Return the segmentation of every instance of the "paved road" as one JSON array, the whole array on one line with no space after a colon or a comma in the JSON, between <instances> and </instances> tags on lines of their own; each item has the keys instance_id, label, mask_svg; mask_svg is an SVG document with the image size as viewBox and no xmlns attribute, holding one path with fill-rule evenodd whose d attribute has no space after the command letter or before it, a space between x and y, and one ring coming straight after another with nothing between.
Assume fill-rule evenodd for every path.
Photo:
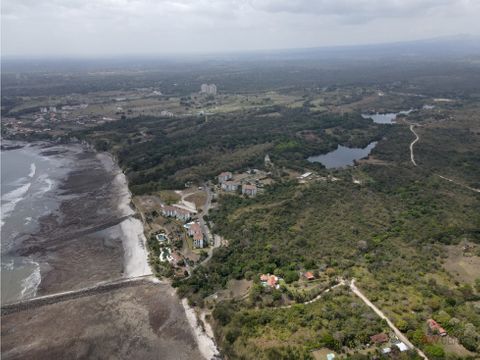
<instances>
[{"instance_id":1,"label":"paved road","mask_svg":"<svg viewBox=\"0 0 480 360\"><path fill-rule=\"evenodd\" d=\"M355 295L356 295L368 306L380 317L386 321L388 325L394 332L399 339L403 342L411 349L415 349L418 353L423 359L428 360L427 356L420 350L414 346L402 332L386 317L384 313L373 304L355 285L355 279L351 279L350 288Z\"/></svg>"},{"instance_id":2,"label":"paved road","mask_svg":"<svg viewBox=\"0 0 480 360\"><path fill-rule=\"evenodd\" d=\"M410 127L411 132L416 136L416 139L412 141L411 145L410 143L410 149L411 161L415 167L417 165L414 158L413 147L415 143L419 140L419 136L418 135L414 130L413 127L414 129L415 124L411 124Z\"/></svg>"}]
</instances>

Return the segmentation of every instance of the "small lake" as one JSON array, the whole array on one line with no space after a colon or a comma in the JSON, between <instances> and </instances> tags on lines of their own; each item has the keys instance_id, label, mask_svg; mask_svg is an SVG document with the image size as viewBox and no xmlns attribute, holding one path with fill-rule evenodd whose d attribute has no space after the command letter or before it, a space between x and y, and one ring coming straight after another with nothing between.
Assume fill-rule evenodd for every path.
<instances>
[{"instance_id":1,"label":"small lake","mask_svg":"<svg viewBox=\"0 0 480 360\"><path fill-rule=\"evenodd\" d=\"M338 145L337 149L326 154L308 157L307 160L310 162L319 162L324 165L328 169L332 169L343 168L347 166L353 166L355 160L359 160L368 156L374 147L376 146L377 142L370 142L365 148L349 148L344 146Z\"/></svg>"},{"instance_id":2,"label":"small lake","mask_svg":"<svg viewBox=\"0 0 480 360\"><path fill-rule=\"evenodd\" d=\"M402 111L395 113L384 113L364 114L360 115L365 119L372 119L375 123L384 124L391 124L395 123L395 120L398 115L407 115L413 111L415 110L411 109L410 110Z\"/></svg>"}]
</instances>

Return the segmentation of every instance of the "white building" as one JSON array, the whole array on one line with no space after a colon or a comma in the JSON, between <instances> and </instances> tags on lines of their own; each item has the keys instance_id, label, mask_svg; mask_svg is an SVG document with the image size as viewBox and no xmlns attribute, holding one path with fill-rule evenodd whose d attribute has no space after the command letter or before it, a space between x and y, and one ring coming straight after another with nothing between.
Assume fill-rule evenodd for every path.
<instances>
[{"instance_id":1,"label":"white building","mask_svg":"<svg viewBox=\"0 0 480 360\"><path fill-rule=\"evenodd\" d=\"M238 182L230 181L224 181L226 182L222 182L221 185L222 190L229 192L236 192L240 185Z\"/></svg>"},{"instance_id":2,"label":"white building","mask_svg":"<svg viewBox=\"0 0 480 360\"><path fill-rule=\"evenodd\" d=\"M218 183L222 184L223 183L232 179L233 175L231 172L222 172L222 173L218 175Z\"/></svg>"},{"instance_id":3,"label":"white building","mask_svg":"<svg viewBox=\"0 0 480 360\"><path fill-rule=\"evenodd\" d=\"M217 88L215 84L202 84L201 87L201 91L199 92L211 95L216 95L217 91Z\"/></svg>"}]
</instances>

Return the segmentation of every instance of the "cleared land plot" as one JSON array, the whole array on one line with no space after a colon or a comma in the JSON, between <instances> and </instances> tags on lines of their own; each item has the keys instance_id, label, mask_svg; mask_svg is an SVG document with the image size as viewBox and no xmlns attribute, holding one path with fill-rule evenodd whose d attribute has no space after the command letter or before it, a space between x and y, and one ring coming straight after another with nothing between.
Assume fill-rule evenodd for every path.
<instances>
[{"instance_id":1,"label":"cleared land plot","mask_svg":"<svg viewBox=\"0 0 480 360\"><path fill-rule=\"evenodd\" d=\"M471 252L465 255L463 254L462 245L454 245L450 246L446 246L446 249L448 256L444 264L445 269L457 279L458 281L466 283L473 284L476 279L480 278L480 257L473 254Z\"/></svg>"}]
</instances>

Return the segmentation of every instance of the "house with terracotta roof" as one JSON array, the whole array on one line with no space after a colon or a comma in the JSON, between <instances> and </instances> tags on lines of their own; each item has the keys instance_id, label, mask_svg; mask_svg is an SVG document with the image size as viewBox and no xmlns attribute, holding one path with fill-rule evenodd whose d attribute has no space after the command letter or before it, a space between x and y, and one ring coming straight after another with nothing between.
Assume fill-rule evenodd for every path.
<instances>
[{"instance_id":1,"label":"house with terracotta roof","mask_svg":"<svg viewBox=\"0 0 480 360\"><path fill-rule=\"evenodd\" d=\"M260 275L260 280L263 286L267 286L278 289L279 288L278 281L279 283L279 279L277 276L269 274L264 274Z\"/></svg>"},{"instance_id":2,"label":"house with terracotta roof","mask_svg":"<svg viewBox=\"0 0 480 360\"><path fill-rule=\"evenodd\" d=\"M171 259L170 261L172 264L176 266L177 264L183 260L182 256L175 252L174 251L171 255Z\"/></svg>"},{"instance_id":3,"label":"house with terracotta roof","mask_svg":"<svg viewBox=\"0 0 480 360\"><path fill-rule=\"evenodd\" d=\"M243 184L242 187L242 194L249 196L255 196L257 193L257 189L256 185L247 184Z\"/></svg>"},{"instance_id":4,"label":"house with terracotta roof","mask_svg":"<svg viewBox=\"0 0 480 360\"><path fill-rule=\"evenodd\" d=\"M232 179L233 175L231 172L222 172L222 173L218 175L218 183L221 184L227 181Z\"/></svg>"},{"instance_id":5,"label":"house with terracotta roof","mask_svg":"<svg viewBox=\"0 0 480 360\"><path fill-rule=\"evenodd\" d=\"M267 279L267 283L270 287L274 288L278 288L278 277L274 275L270 275L268 281Z\"/></svg>"},{"instance_id":6,"label":"house with terracotta roof","mask_svg":"<svg viewBox=\"0 0 480 360\"><path fill-rule=\"evenodd\" d=\"M380 344L388 342L389 338L387 334L383 333L378 333L380 334L376 334L370 337L371 342L376 344Z\"/></svg>"},{"instance_id":7,"label":"house with terracotta roof","mask_svg":"<svg viewBox=\"0 0 480 360\"><path fill-rule=\"evenodd\" d=\"M432 319L428 319L427 322L427 324L430 330L433 334L437 334L441 336L446 336L447 334L446 330L439 324L434 320Z\"/></svg>"},{"instance_id":8,"label":"house with terracotta roof","mask_svg":"<svg viewBox=\"0 0 480 360\"><path fill-rule=\"evenodd\" d=\"M193 239L193 246L196 248L203 248L204 246L204 238L203 233L201 227L198 223L194 223L189 227L188 232L188 233Z\"/></svg>"},{"instance_id":9,"label":"house with terracotta roof","mask_svg":"<svg viewBox=\"0 0 480 360\"><path fill-rule=\"evenodd\" d=\"M308 271L303 274L303 275L306 279L310 281L310 280L314 280L315 278L314 274L312 272Z\"/></svg>"},{"instance_id":10,"label":"house with terracotta roof","mask_svg":"<svg viewBox=\"0 0 480 360\"><path fill-rule=\"evenodd\" d=\"M263 274L261 275L260 276L260 281L266 283L268 281L269 275Z\"/></svg>"}]
</instances>

